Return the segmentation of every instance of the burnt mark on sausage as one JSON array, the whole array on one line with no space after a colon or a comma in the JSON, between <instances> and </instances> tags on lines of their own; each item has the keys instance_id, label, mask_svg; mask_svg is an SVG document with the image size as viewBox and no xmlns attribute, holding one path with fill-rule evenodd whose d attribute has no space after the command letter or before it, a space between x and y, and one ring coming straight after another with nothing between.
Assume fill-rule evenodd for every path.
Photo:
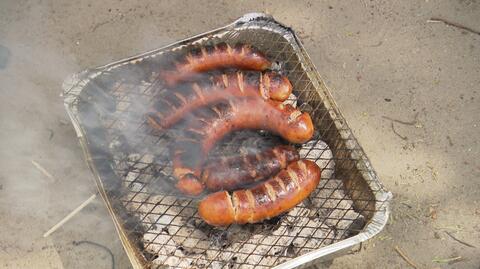
<instances>
[{"instance_id":1,"label":"burnt mark on sausage","mask_svg":"<svg viewBox=\"0 0 480 269\"><path fill-rule=\"evenodd\" d=\"M308 114L302 114L294 123L288 120L290 113L295 110L293 107L276 102L255 98L231 101L203 109L197 115L182 123L181 130L196 130L196 132L185 132L191 139L194 135L205 134L199 137L198 144L193 152L183 151L177 154L177 149L173 148L173 152L174 156L187 154L190 155L188 160L194 159L199 161L195 162L196 166L189 166L182 162L183 158L177 158L173 163L174 168L179 167L186 169L190 168L194 176L200 177L199 172L209 153L216 143L229 133L240 130L247 129L263 129L271 131L279 135L288 141L295 143L302 143L310 139L313 134L313 125L311 119ZM252 172L249 176L256 177L256 173ZM207 117L203 117L202 113L207 113ZM183 149L182 145L177 146Z\"/></svg>"},{"instance_id":2,"label":"burnt mark on sausage","mask_svg":"<svg viewBox=\"0 0 480 269\"><path fill-rule=\"evenodd\" d=\"M234 223L242 224L258 222L275 217L290 210L309 196L316 188L320 180L321 169L313 161L297 161L292 163L285 169L281 171L275 176L264 182L252 188L234 191L230 196L227 191L217 192L206 197L199 203L199 215L209 224L217 226L225 226Z\"/></svg>"},{"instance_id":3,"label":"burnt mark on sausage","mask_svg":"<svg viewBox=\"0 0 480 269\"><path fill-rule=\"evenodd\" d=\"M290 94L292 90L292 86L288 79L275 72L243 72L237 71L214 76L210 76L208 80L202 80L192 83L187 83L180 85L174 89L165 89L159 92L155 97L156 100L150 110L150 114L147 114L147 118L152 114L158 111L156 119L149 119L157 124L151 127L164 129L168 128L195 110L203 106L214 104L220 102L238 98L249 97L255 97L280 101L284 101ZM277 77L280 83L266 85L265 82Z\"/></svg>"},{"instance_id":4,"label":"burnt mark on sausage","mask_svg":"<svg viewBox=\"0 0 480 269\"><path fill-rule=\"evenodd\" d=\"M178 83L189 79L199 73L217 69L232 68L247 70L252 70L261 71L265 70L271 66L271 62L259 51L255 48L251 46L237 43L233 49L230 45L223 43L222 43L211 46L206 46L192 49L185 55L176 60L173 65L176 68L161 71L160 76L166 85L172 86Z\"/></svg>"}]
</instances>

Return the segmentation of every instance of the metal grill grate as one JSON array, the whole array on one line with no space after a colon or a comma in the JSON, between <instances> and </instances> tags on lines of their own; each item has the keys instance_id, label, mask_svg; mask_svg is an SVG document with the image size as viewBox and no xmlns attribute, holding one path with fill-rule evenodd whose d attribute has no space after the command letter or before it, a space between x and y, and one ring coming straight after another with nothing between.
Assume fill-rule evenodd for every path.
<instances>
[{"instance_id":1,"label":"metal grill grate","mask_svg":"<svg viewBox=\"0 0 480 269\"><path fill-rule=\"evenodd\" d=\"M368 222L372 222L374 214L383 208L388 197L378 181L366 157L320 81L316 72L291 32L268 19L248 22L241 22L167 48L98 69L88 73L89 77L66 92L66 103L86 138L86 155L92 162L92 168L98 175L97 182L107 203L112 205L111 212L118 221L119 230L127 236L124 243L132 247L136 259L146 266L156 267L167 266L174 268L268 268L360 233ZM234 44L238 41L251 44L259 48L285 72L294 86L294 96L289 101L310 112L316 128L315 139L301 147L301 155L316 162L323 168L322 179L316 191L305 201L286 214L259 224L235 225L225 228L214 228L204 223L197 215L197 201L180 195L172 186L171 168L167 147L171 140L167 134L160 134L150 129L142 117L153 100L156 92L155 79L160 66L171 56L183 53L195 45L216 43L221 41Z\"/></svg>"}]
</instances>

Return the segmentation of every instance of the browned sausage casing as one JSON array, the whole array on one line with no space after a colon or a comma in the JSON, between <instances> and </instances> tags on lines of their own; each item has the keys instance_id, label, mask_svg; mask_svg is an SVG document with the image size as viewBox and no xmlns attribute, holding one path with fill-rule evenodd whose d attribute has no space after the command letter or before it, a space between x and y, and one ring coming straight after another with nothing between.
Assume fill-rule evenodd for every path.
<instances>
[{"instance_id":1,"label":"browned sausage casing","mask_svg":"<svg viewBox=\"0 0 480 269\"><path fill-rule=\"evenodd\" d=\"M290 164L287 168L281 171L275 176L264 182L252 188L234 191L231 195L226 191L217 192L206 197L199 203L199 214L202 219L210 225L219 226L226 226L235 223L239 224L254 223L277 216L291 209L304 200L316 187L320 180L321 170L314 162L307 160L300 160Z\"/></svg>"},{"instance_id":2,"label":"browned sausage casing","mask_svg":"<svg viewBox=\"0 0 480 269\"><path fill-rule=\"evenodd\" d=\"M176 63L174 70L166 70L159 74L167 86L172 86L181 81L185 81L199 73L212 70L232 67L238 69L261 71L265 70L271 66L271 62L260 52L255 48L249 45L241 44L237 44L232 48L229 44L221 43L214 46L210 46L202 47L198 50L188 53L180 63Z\"/></svg>"},{"instance_id":3,"label":"browned sausage casing","mask_svg":"<svg viewBox=\"0 0 480 269\"><path fill-rule=\"evenodd\" d=\"M289 105L278 102L256 98L235 99L211 107L207 107L196 111L196 115L186 120L181 128L182 134L178 136L172 150L173 173L179 180L176 187L186 194L197 195L202 192L204 187L200 180L201 169L208 154L215 144L227 134L231 132L246 129L267 130L277 134L292 143L304 143L312 137L314 129L309 113L303 113Z\"/></svg>"},{"instance_id":4,"label":"browned sausage casing","mask_svg":"<svg viewBox=\"0 0 480 269\"><path fill-rule=\"evenodd\" d=\"M210 81L187 84L180 88L175 90L168 89L163 91L157 96L158 100L154 104L151 112L147 114L147 119L150 125L157 129L164 129L168 128L180 120L188 113L200 107L230 98L243 97L258 97L280 101L286 100L292 91L292 86L287 77L281 75L275 72L241 72L237 72L211 77Z\"/></svg>"},{"instance_id":5,"label":"browned sausage casing","mask_svg":"<svg viewBox=\"0 0 480 269\"><path fill-rule=\"evenodd\" d=\"M272 175L276 174L282 169L286 168L289 163L299 159L299 154L293 146L279 145L254 154L245 154L240 152L238 156L227 158L221 158L211 162L203 168L202 177L202 181L210 191L227 190L234 190L251 183L262 180Z\"/></svg>"}]
</instances>

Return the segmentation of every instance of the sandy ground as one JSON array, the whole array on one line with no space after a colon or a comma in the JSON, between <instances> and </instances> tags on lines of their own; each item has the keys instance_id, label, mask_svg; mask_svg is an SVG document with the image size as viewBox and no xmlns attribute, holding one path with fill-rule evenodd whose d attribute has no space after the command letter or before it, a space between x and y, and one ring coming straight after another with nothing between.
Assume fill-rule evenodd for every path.
<instances>
[{"instance_id":1,"label":"sandy ground","mask_svg":"<svg viewBox=\"0 0 480 269\"><path fill-rule=\"evenodd\" d=\"M62 81L68 74L133 55L228 23L245 13L255 11L267 12L297 31L321 74L332 91L337 102L384 184L394 195L391 220L382 233L350 254L334 259L329 268L410 268L394 249L397 245L420 268L480 268L480 150L478 137L480 129L480 35L440 23L427 23L431 17L443 18L480 31L480 3L474 0L444 1L392 1L368 0L339 2L335 1L244 1L211 3L203 1L4 1L0 1L0 116L0 268L111 268L110 256L104 249L88 244L75 245L74 241L88 240L100 243L111 249L115 257L116 268L130 268L103 204L98 198L48 239L43 239L42 234L95 191L92 176L85 163L72 126L68 122L60 95ZM32 159L44 167L54 177L48 178L32 165ZM464 241L476 247L470 247L458 241Z\"/></svg>"}]
</instances>

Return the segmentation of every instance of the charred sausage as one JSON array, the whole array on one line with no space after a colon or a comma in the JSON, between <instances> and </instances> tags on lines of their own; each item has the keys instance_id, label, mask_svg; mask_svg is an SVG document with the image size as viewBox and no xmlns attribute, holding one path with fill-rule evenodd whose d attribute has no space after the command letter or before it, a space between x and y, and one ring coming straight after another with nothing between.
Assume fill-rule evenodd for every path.
<instances>
[{"instance_id":1,"label":"charred sausage","mask_svg":"<svg viewBox=\"0 0 480 269\"><path fill-rule=\"evenodd\" d=\"M300 160L290 164L287 168L281 171L275 176L264 182L250 189L237 190L230 194L226 191L217 192L207 196L200 202L198 208L200 217L206 222L211 225L218 226L226 226L235 223L239 224L254 223L277 216L291 209L304 200L317 186L320 180L321 170L314 162L307 160Z\"/></svg>"},{"instance_id":2,"label":"charred sausage","mask_svg":"<svg viewBox=\"0 0 480 269\"><path fill-rule=\"evenodd\" d=\"M266 178L277 173L282 169L286 168L289 163L299 159L299 154L293 146L279 145L255 154L245 154L240 151L240 155L228 158L221 158L216 162L211 162L203 168L202 177L202 181L208 189L213 191L224 190L234 190L238 188Z\"/></svg>"},{"instance_id":3,"label":"charred sausage","mask_svg":"<svg viewBox=\"0 0 480 269\"><path fill-rule=\"evenodd\" d=\"M151 112L147 114L147 120L152 127L158 129L165 129L170 127L181 119L188 113L200 107L234 97L253 97L258 96L265 99L270 99L278 101L285 101L292 92L292 86L287 77L281 75L275 72L235 72L212 77L210 81L187 84L176 90L164 90L157 96L158 100L154 104Z\"/></svg>"},{"instance_id":4,"label":"charred sausage","mask_svg":"<svg viewBox=\"0 0 480 269\"><path fill-rule=\"evenodd\" d=\"M244 129L261 129L270 131L279 135L289 142L296 143L304 143L312 137L314 131L312 121L308 113L303 113L289 105L285 105L279 102L257 98L234 99L211 107L207 107L196 111L196 115L189 118L180 126L181 132L177 137L172 150L173 174L178 179L177 188L186 194L197 195L201 193L204 187L199 179L202 167L210 150L219 141L228 133Z\"/></svg>"},{"instance_id":5,"label":"charred sausage","mask_svg":"<svg viewBox=\"0 0 480 269\"><path fill-rule=\"evenodd\" d=\"M172 86L181 81L185 81L199 73L212 70L232 67L238 69L261 71L265 70L270 67L271 63L264 55L255 48L249 45L241 44L237 44L233 47L225 43L221 43L213 46L202 47L189 53L179 62L175 64L175 68L172 70L165 70L160 73L160 78L164 81L167 86Z\"/></svg>"}]
</instances>

